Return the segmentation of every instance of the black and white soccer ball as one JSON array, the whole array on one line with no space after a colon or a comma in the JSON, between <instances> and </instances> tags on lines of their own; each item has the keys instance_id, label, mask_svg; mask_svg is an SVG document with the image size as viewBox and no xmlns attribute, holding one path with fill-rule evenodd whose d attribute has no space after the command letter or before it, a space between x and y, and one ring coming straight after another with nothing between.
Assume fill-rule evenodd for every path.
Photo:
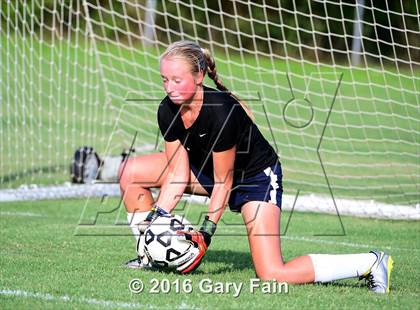
<instances>
[{"instance_id":1,"label":"black and white soccer ball","mask_svg":"<svg viewBox=\"0 0 420 310\"><path fill-rule=\"evenodd\" d=\"M174 269L181 271L188 267L199 253L199 249L192 243L187 241L184 236L176 234L178 230L185 230L183 231L193 230L192 225L183 217L176 215L174 216L169 215L165 216L160 216L149 225L145 232L145 252L154 267L161 269Z\"/></svg>"}]
</instances>

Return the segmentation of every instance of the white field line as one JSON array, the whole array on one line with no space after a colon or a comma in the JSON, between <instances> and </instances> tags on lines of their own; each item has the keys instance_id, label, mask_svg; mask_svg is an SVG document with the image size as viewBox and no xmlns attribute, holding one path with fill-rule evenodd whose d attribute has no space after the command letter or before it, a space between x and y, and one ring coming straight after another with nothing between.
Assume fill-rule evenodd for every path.
<instances>
[{"instance_id":1,"label":"white field line","mask_svg":"<svg viewBox=\"0 0 420 310\"><path fill-rule=\"evenodd\" d=\"M306 237L298 236L288 236L280 235L281 240L301 241L313 243L324 244L335 246L340 246L356 248L364 248L372 250L376 250L399 251L414 251L418 252L420 249L418 248L406 248L396 247L384 245L376 245L360 243L346 242L341 242L332 240L328 240L317 238ZM246 233L245 228L240 234L237 230L231 229L230 230L221 228L219 232L219 236L230 235L234 236L238 234L241 236Z\"/></svg>"},{"instance_id":2,"label":"white field line","mask_svg":"<svg viewBox=\"0 0 420 310\"><path fill-rule=\"evenodd\" d=\"M42 214L27 212L23 212L5 211L0 211L0 216L15 216L32 217L46 217Z\"/></svg>"},{"instance_id":3,"label":"white field line","mask_svg":"<svg viewBox=\"0 0 420 310\"><path fill-rule=\"evenodd\" d=\"M404 248L379 245L381 246L360 243L342 242L321 239L315 238L301 237L283 236L280 238L287 240L300 241L316 243L323 244L336 245L348 247L360 248L364 248L372 250L378 250L399 251L420 251L420 249L416 248Z\"/></svg>"},{"instance_id":4,"label":"white field line","mask_svg":"<svg viewBox=\"0 0 420 310\"><path fill-rule=\"evenodd\" d=\"M124 308L129 309L133 308L150 309L159 309L156 307L151 305L135 303L125 302L120 302L108 300L103 300L90 298L78 297L74 297L66 295L62 296L55 296L47 293L27 292L29 291L20 290L0 289L0 295L5 296L9 296L21 298L32 298L47 301L54 301L70 303L79 303L84 304L95 305L106 308ZM174 309L188 309L195 308L188 305L184 303L178 305L174 305Z\"/></svg>"},{"instance_id":5,"label":"white field line","mask_svg":"<svg viewBox=\"0 0 420 310\"><path fill-rule=\"evenodd\" d=\"M337 198L333 201L330 196L312 195L302 195L298 197L291 195L283 195L282 204L282 210L292 210L304 212L313 212L337 215L337 209L340 215L348 215L361 217L391 219L420 220L420 203L413 206L387 204L374 201L343 199ZM17 189L0 189L0 202L17 201L33 201L43 199L61 199L81 197L89 198L98 197L117 197L121 195L119 185L102 183L79 185L75 185L68 183L62 185L39 187L35 185L23 185ZM208 197L192 196L186 196L185 198L190 203L208 203Z\"/></svg>"}]
</instances>

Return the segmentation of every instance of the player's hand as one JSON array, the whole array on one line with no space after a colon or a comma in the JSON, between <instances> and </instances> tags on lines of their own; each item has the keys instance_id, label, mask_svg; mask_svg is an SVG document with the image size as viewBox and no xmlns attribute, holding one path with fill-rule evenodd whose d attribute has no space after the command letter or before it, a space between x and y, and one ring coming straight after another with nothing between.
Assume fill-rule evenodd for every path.
<instances>
[{"instance_id":1,"label":"player's hand","mask_svg":"<svg viewBox=\"0 0 420 310\"><path fill-rule=\"evenodd\" d=\"M216 230L217 226L216 223L215 223L209 219L209 216L206 216L199 231L203 236L206 243L207 247L209 246L211 242L211 238L214 234Z\"/></svg>"},{"instance_id":2,"label":"player's hand","mask_svg":"<svg viewBox=\"0 0 420 310\"><path fill-rule=\"evenodd\" d=\"M198 249L198 254L191 258L192 262L186 263L176 269L184 274L190 273L197 268L200 264L208 248L208 244L206 242L202 232L198 231L191 230L187 231L181 230L176 232L177 234L184 237L186 241L192 243L194 247Z\"/></svg>"},{"instance_id":3,"label":"player's hand","mask_svg":"<svg viewBox=\"0 0 420 310\"><path fill-rule=\"evenodd\" d=\"M184 235L186 240L192 243L193 245L201 250L207 251L209 245L206 241L206 239L201 231L187 230L188 231L182 230L180 230L176 232L179 235Z\"/></svg>"},{"instance_id":4,"label":"player's hand","mask_svg":"<svg viewBox=\"0 0 420 310\"><path fill-rule=\"evenodd\" d=\"M145 220L138 225L139 227L140 232L144 233L147 228L157 217L165 215L169 215L171 214L161 208L157 205L154 205L147 216L146 216Z\"/></svg>"},{"instance_id":5,"label":"player's hand","mask_svg":"<svg viewBox=\"0 0 420 310\"><path fill-rule=\"evenodd\" d=\"M211 238L214 233L216 229L217 225L206 216L201 227L199 231L190 230L186 231L178 231L177 233L184 236L186 241L191 243L199 250L197 255L191 258L193 263L188 264L184 264L180 267L178 267L178 270L185 274L190 272L196 269L200 264L211 242Z\"/></svg>"},{"instance_id":6,"label":"player's hand","mask_svg":"<svg viewBox=\"0 0 420 310\"><path fill-rule=\"evenodd\" d=\"M154 205L150 211L150 212L147 216L145 220L146 222L150 222L150 223L154 221L157 217L165 215L171 215L167 211L161 208L157 205Z\"/></svg>"}]
</instances>

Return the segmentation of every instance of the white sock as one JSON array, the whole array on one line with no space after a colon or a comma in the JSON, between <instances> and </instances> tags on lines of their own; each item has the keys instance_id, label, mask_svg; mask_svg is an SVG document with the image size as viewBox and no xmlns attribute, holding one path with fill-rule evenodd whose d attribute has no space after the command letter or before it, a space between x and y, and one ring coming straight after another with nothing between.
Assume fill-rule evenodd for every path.
<instances>
[{"instance_id":1,"label":"white sock","mask_svg":"<svg viewBox=\"0 0 420 310\"><path fill-rule=\"evenodd\" d=\"M139 238L141 234L141 232L139 228L139 224L143 222L146 218L150 211L145 211L147 212L142 212L128 213L127 211L127 220L129 225L136 240L136 244L139 242Z\"/></svg>"},{"instance_id":2,"label":"white sock","mask_svg":"<svg viewBox=\"0 0 420 310\"><path fill-rule=\"evenodd\" d=\"M361 254L330 255L324 254L309 254L313 264L315 273L315 282L330 282L336 280L355 277L359 277L371 268L377 258L375 254L371 253L365 253Z\"/></svg>"}]
</instances>

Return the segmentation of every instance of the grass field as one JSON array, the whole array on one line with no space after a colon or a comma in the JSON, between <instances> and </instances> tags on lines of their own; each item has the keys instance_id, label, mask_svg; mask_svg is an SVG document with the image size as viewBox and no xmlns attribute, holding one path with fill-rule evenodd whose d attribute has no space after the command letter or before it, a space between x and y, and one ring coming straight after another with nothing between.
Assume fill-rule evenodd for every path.
<instances>
[{"instance_id":1,"label":"grass field","mask_svg":"<svg viewBox=\"0 0 420 310\"><path fill-rule=\"evenodd\" d=\"M387 296L370 293L362 283L354 279L344 280L328 285L311 285L289 286L288 293L264 294L258 290L252 295L249 290L249 280L255 277L244 228L240 216L226 211L204 262L196 272L187 276L160 272L129 270L122 267L122 263L134 256L134 243L127 226L123 225L125 215L119 209L98 215L96 225L82 227L77 224L93 222L96 211L88 206L95 205L98 201L67 200L11 203L0 203L1 250L0 255L0 309L32 308L43 309L78 308L206 309L247 308L252 309L311 308L391 308L416 309L420 298L420 244L418 239L420 228L419 222L387 221L346 217L342 219L347 234L343 236L324 236L342 232L335 216L303 213L294 213L285 232L290 213L284 212L282 219L282 247L285 260L307 253L353 253L364 252L374 249L382 249L392 254L395 261L391 284L391 294ZM199 291L199 282L205 278L212 281L244 283L244 288L237 299L232 294L206 294ZM193 293L174 293L174 287L170 293L149 294L152 279L175 281L191 280ZM192 223L197 222L205 207L193 205L182 211ZM132 294L128 288L129 281L136 278L141 279L145 284L145 290L139 294ZM109 199L107 211L113 210L112 206L118 206L118 199Z\"/></svg>"}]
</instances>

